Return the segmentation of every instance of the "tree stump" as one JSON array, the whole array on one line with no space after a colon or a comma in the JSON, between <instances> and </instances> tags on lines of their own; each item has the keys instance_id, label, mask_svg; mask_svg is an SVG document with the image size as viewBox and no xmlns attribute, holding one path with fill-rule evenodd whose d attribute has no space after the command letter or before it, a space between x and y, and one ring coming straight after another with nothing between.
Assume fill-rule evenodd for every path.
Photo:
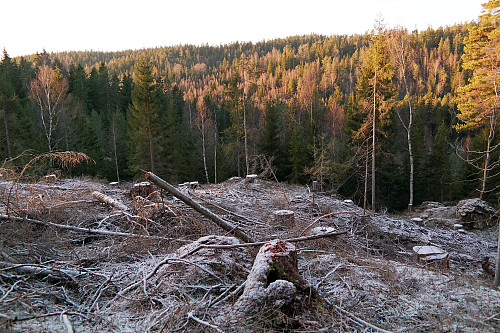
<instances>
[{"instance_id":1,"label":"tree stump","mask_svg":"<svg viewBox=\"0 0 500 333\"><path fill-rule=\"evenodd\" d=\"M258 176L255 174L250 174L246 176L245 181L247 183L254 183L256 180Z\"/></svg>"},{"instance_id":2,"label":"tree stump","mask_svg":"<svg viewBox=\"0 0 500 333\"><path fill-rule=\"evenodd\" d=\"M291 228L295 226L295 223L294 212L290 210L278 210L273 212L275 222L280 225L286 226Z\"/></svg>"},{"instance_id":3,"label":"tree stump","mask_svg":"<svg viewBox=\"0 0 500 333\"><path fill-rule=\"evenodd\" d=\"M154 192L153 185L149 182L142 182L134 184L130 190L130 194L132 198L135 198L136 196L140 196L144 198L147 198L150 194Z\"/></svg>"},{"instance_id":4,"label":"tree stump","mask_svg":"<svg viewBox=\"0 0 500 333\"><path fill-rule=\"evenodd\" d=\"M449 253L444 250L436 246L432 245L427 245L423 246L413 246L413 250L417 255L419 260L425 263L426 265L431 264L435 264L438 266L448 267L448 261Z\"/></svg>"},{"instance_id":5,"label":"tree stump","mask_svg":"<svg viewBox=\"0 0 500 333\"><path fill-rule=\"evenodd\" d=\"M319 192L321 191L321 187L319 182L317 181L313 181L312 184L312 191L315 192Z\"/></svg>"},{"instance_id":6,"label":"tree stump","mask_svg":"<svg viewBox=\"0 0 500 333\"><path fill-rule=\"evenodd\" d=\"M266 243L259 250L250 273L247 278L243 293L237 301L227 319L237 321L244 317L256 315L262 316L262 312L268 312L271 317L279 316L281 320L290 320L305 309L311 307L311 301L316 301L320 299L315 289L299 274L297 260L297 251L294 244L277 239Z\"/></svg>"}]
</instances>

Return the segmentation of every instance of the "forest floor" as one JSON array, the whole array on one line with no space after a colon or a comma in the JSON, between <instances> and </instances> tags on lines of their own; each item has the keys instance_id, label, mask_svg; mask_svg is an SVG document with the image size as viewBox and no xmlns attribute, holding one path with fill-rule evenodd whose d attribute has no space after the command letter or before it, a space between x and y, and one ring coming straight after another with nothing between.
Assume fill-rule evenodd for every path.
<instances>
[{"instance_id":1,"label":"forest floor","mask_svg":"<svg viewBox=\"0 0 500 333\"><path fill-rule=\"evenodd\" d=\"M200 244L238 244L236 239L176 198L155 188L146 199L131 192L132 184L112 185L88 179L63 179L50 183L24 183L0 182L1 214L22 218L16 220L4 216L0 223L0 332L376 332L500 332L500 289L493 287L493 275L480 264L486 256L494 267L497 243L497 229L459 231L454 229L452 216L435 217L432 223L416 223L426 212L422 209L399 215L366 213L350 201L325 193L312 193L308 187L279 184L259 179L252 183L235 177L218 185L178 186L179 190L258 241L297 238L309 226L308 231L332 228L346 233L332 237L296 242L299 272L318 293L322 302L290 313L277 308L229 323L228 314L241 293L259 247L239 247L224 249L199 248ZM434 244L449 253L448 263L426 264L417 259L413 246ZM292 210L295 218L287 224L278 223L273 212L277 210ZM120 209L96 200L95 190L123 204Z\"/></svg>"}]
</instances>

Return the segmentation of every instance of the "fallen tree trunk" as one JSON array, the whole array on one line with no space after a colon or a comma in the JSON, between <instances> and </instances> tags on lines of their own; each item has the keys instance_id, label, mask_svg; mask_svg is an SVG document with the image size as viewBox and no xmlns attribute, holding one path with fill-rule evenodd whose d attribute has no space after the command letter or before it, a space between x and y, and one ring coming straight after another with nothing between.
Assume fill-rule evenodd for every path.
<instances>
[{"instance_id":1,"label":"fallen tree trunk","mask_svg":"<svg viewBox=\"0 0 500 333\"><path fill-rule=\"evenodd\" d=\"M104 194L97 191L92 192L92 197L101 202L116 208L120 210L124 211L128 210L128 207L119 201L112 198Z\"/></svg>"},{"instance_id":2,"label":"fallen tree trunk","mask_svg":"<svg viewBox=\"0 0 500 333\"><path fill-rule=\"evenodd\" d=\"M26 218L4 215L0 215L0 220L13 221L23 221L45 226L52 227L74 231L112 236L127 237L132 237L159 240L180 241L184 242L186 241L176 239L157 236L152 236L135 234L96 229L88 228L84 228L67 225L63 225L50 222L37 220Z\"/></svg>"},{"instance_id":3,"label":"fallen tree trunk","mask_svg":"<svg viewBox=\"0 0 500 333\"><path fill-rule=\"evenodd\" d=\"M71 281L73 279L71 278L87 275L87 273L64 269L58 269L45 266L41 265L31 264L13 264L2 262L0 262L0 271L9 271L11 270L18 273L36 275L44 277L48 277L54 280L60 281L65 280Z\"/></svg>"},{"instance_id":4,"label":"fallen tree trunk","mask_svg":"<svg viewBox=\"0 0 500 333\"><path fill-rule=\"evenodd\" d=\"M195 201L179 191L173 186L156 175L151 172L146 172L145 177L150 181L161 188L167 191L201 214L209 219L223 229L233 234L237 237L245 242L254 244L255 240L239 229L223 219Z\"/></svg>"}]
</instances>

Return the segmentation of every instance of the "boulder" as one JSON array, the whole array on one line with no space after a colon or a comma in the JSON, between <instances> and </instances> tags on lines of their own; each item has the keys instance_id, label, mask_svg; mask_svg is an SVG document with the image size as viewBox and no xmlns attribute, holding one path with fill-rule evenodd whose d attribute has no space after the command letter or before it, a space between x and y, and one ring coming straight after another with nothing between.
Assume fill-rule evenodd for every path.
<instances>
[{"instance_id":1,"label":"boulder","mask_svg":"<svg viewBox=\"0 0 500 333\"><path fill-rule=\"evenodd\" d=\"M493 225L492 216L496 214L496 210L484 201L478 198L473 198L460 201L457 205L455 209L456 216L461 220L464 227L468 229L485 229Z\"/></svg>"}]
</instances>

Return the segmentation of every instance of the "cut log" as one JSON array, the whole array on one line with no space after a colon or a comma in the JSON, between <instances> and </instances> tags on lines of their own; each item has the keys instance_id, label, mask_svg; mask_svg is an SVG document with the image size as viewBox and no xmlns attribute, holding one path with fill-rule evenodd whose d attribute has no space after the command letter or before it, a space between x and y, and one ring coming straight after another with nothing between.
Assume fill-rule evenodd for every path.
<instances>
[{"instance_id":1,"label":"cut log","mask_svg":"<svg viewBox=\"0 0 500 333\"><path fill-rule=\"evenodd\" d=\"M294 245L288 242L278 239L265 243L260 249L257 255L250 273L247 278L242 296L238 299L229 315L229 320L256 315L268 310L275 315L279 312L289 318L291 318L299 313L306 307L311 307L311 301L318 301L319 297L316 291L300 274L298 270L297 259L297 251Z\"/></svg>"},{"instance_id":2,"label":"cut log","mask_svg":"<svg viewBox=\"0 0 500 333\"><path fill-rule=\"evenodd\" d=\"M295 226L295 221L294 212L290 210L278 210L273 212L274 218L276 223L279 225L290 227L290 228Z\"/></svg>"},{"instance_id":3,"label":"cut log","mask_svg":"<svg viewBox=\"0 0 500 333\"><path fill-rule=\"evenodd\" d=\"M256 242L249 236L245 233L239 229L212 212L189 197L178 190L173 186L156 175L152 172L148 172L144 175L147 179L159 187L167 191L204 216L208 218L215 223L220 227L227 231L233 233L237 237L245 242L250 243Z\"/></svg>"},{"instance_id":4,"label":"cut log","mask_svg":"<svg viewBox=\"0 0 500 333\"><path fill-rule=\"evenodd\" d=\"M97 191L92 192L92 197L101 202L123 211L129 210L128 209L128 207L122 203L104 194Z\"/></svg>"}]
</instances>

